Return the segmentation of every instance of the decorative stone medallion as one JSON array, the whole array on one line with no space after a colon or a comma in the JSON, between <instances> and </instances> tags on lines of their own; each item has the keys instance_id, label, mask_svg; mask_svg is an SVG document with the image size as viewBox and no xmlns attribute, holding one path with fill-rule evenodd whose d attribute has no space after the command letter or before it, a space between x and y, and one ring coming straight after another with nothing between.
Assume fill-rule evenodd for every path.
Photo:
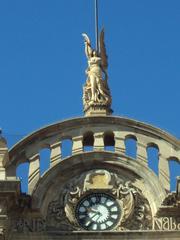
<instances>
[{"instance_id":1,"label":"decorative stone medallion","mask_svg":"<svg viewBox=\"0 0 180 240\"><path fill-rule=\"evenodd\" d=\"M122 180L117 174L109 172L106 170L91 170L91 171L84 173L80 176L73 179L63 187L59 198L49 203L47 218L47 226L50 228L55 228L61 230L78 230L99 231L112 230L116 231L129 230L140 230L152 229L152 213L147 199L143 195L140 189L136 188L131 182Z\"/></svg>"}]
</instances>

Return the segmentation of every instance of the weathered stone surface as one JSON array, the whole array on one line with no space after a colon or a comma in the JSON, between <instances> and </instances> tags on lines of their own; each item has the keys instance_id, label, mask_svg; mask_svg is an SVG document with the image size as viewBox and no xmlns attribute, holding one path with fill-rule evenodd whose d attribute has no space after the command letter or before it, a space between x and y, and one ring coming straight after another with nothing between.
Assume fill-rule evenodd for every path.
<instances>
[{"instance_id":1,"label":"weathered stone surface","mask_svg":"<svg viewBox=\"0 0 180 240\"><path fill-rule=\"evenodd\" d=\"M111 117L88 117L70 120L44 128L32 134L16 145L9 153L9 160L7 150L1 161L4 175L0 182L0 201L1 205L0 218L0 239L53 239L180 239L179 180L176 193L170 193L169 171L168 160L174 156L178 162L180 158L180 142L172 136L159 129L146 124L123 118ZM77 205L85 195L98 192L108 194L117 200L122 212L118 224L109 232L85 232L76 219L75 212ZM16 180L16 167L23 162L29 162L29 196L20 193L19 181ZM159 177L148 167L147 151L147 146L158 146L159 152ZM50 167L44 175L40 177L40 151L46 147L50 150ZM135 139L137 144L136 158L127 156L125 142L128 137ZM62 144L65 138L72 141L72 154L64 159L62 155ZM85 146L90 146L91 150L86 150ZM106 149L107 146L112 146L112 150Z\"/></svg>"},{"instance_id":2,"label":"weathered stone surface","mask_svg":"<svg viewBox=\"0 0 180 240\"><path fill-rule=\"evenodd\" d=\"M162 240L160 239L167 240L179 240L180 238L180 232L178 231L149 231L135 232L137 231L129 232L97 232L60 232L56 231L54 232L27 234L27 233L23 235L22 234L14 233L14 237L9 240L27 240L31 239L36 240L60 240L58 239L67 240L98 240L102 239L113 240L143 240L149 239L154 240Z\"/></svg>"}]
</instances>

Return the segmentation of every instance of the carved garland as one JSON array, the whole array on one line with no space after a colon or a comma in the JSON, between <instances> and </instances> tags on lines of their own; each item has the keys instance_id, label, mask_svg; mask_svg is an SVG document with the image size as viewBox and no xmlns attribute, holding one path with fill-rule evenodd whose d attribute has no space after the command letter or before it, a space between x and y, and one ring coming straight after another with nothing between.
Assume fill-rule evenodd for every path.
<instances>
[{"instance_id":1,"label":"carved garland","mask_svg":"<svg viewBox=\"0 0 180 240\"><path fill-rule=\"evenodd\" d=\"M120 219L118 223L113 230L119 231L126 230L143 230L152 229L152 216L150 207L147 199L145 199L140 190L133 186L131 182L123 182L116 174L110 173L105 170L95 170L82 175L79 179L71 182L71 184L67 185L63 192L57 201L52 201L49 205L47 217L47 225L49 229L55 228L61 230L82 230L78 223L75 215L76 207L79 201L85 196L90 193L95 192L102 192L107 193L114 197L118 202L122 211ZM102 178L101 184L97 187L97 181L93 183L93 179L98 177ZM102 186L104 180L104 186ZM74 183L72 187L72 182Z\"/></svg>"}]
</instances>

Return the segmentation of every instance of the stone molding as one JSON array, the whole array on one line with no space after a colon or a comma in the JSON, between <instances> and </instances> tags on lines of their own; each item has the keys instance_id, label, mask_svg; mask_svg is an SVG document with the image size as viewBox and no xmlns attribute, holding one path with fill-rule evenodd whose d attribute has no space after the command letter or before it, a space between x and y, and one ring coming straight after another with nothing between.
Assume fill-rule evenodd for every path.
<instances>
[{"instance_id":1,"label":"stone molding","mask_svg":"<svg viewBox=\"0 0 180 240\"><path fill-rule=\"evenodd\" d=\"M32 198L36 199L36 208L41 207L45 198L46 200L46 196L53 195L48 193L48 191L53 192L52 187L48 190L46 183L50 181L50 179L54 179L54 185L56 178L57 185L60 180L58 176L62 176L64 182L67 177L73 176L71 169L72 169L76 176L81 173L90 169L99 168L104 168L105 165L107 169L114 169L130 176L135 179L137 179L139 183L143 188L145 192L145 196L147 197L147 194L150 198L150 201L153 202L153 213L154 215L164 199L166 194L163 188L159 182L155 174L148 168L143 164L142 164L137 161L132 161L124 155L115 154L104 152L98 151L100 152L89 152L72 156L65 159L52 168L41 178L40 178L36 187L32 193ZM43 212L46 210L42 210Z\"/></svg>"},{"instance_id":2,"label":"stone molding","mask_svg":"<svg viewBox=\"0 0 180 240\"><path fill-rule=\"evenodd\" d=\"M85 127L88 126L95 126L97 127L102 124L105 125L111 125L115 126L116 125L120 125L124 127L133 128L136 132L141 131L142 133L152 135L152 137L156 138L160 138L168 142L173 145L180 151L180 141L170 134L160 129L148 124L131 119L111 116L112 117L108 116L104 117L88 117L76 118L67 120L50 125L49 125L34 132L26 137L21 141L15 145L13 147L9 152L10 156L10 160L7 164L8 167L12 162L14 157L18 151L22 152L22 149L29 145L29 143L37 142L36 141L37 138L41 142L44 138L44 136L48 137L54 135L63 133L71 129L77 129L81 126Z\"/></svg>"}]
</instances>

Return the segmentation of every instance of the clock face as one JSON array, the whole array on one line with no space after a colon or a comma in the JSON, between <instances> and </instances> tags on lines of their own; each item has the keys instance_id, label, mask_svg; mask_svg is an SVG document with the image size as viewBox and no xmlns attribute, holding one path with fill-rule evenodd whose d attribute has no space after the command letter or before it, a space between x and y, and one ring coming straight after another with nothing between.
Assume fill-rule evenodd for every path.
<instances>
[{"instance_id":1,"label":"clock face","mask_svg":"<svg viewBox=\"0 0 180 240\"><path fill-rule=\"evenodd\" d=\"M117 224L119 221L121 213L121 210L119 205L117 201L111 196L107 194L103 193L94 193L86 196L79 202L76 208L76 217L80 226L87 230L92 231L97 231L110 230L114 228Z\"/></svg>"}]
</instances>

